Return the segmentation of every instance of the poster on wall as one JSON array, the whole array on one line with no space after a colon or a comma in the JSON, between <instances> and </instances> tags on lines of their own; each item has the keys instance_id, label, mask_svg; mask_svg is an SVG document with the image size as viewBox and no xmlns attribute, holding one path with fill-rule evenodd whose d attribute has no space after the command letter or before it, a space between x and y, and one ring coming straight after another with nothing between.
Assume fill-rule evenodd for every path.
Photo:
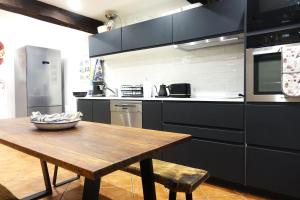
<instances>
[{"instance_id":1,"label":"poster on wall","mask_svg":"<svg viewBox=\"0 0 300 200\"><path fill-rule=\"evenodd\" d=\"M4 61L5 52L4 48L4 44L0 41L0 67L3 65ZM3 80L2 80L0 76L0 90L4 90L5 86L5 84Z\"/></svg>"},{"instance_id":2,"label":"poster on wall","mask_svg":"<svg viewBox=\"0 0 300 200\"><path fill-rule=\"evenodd\" d=\"M80 64L80 80L83 81L90 81L91 79L91 73L90 60L88 59L81 59Z\"/></svg>"},{"instance_id":3,"label":"poster on wall","mask_svg":"<svg viewBox=\"0 0 300 200\"><path fill-rule=\"evenodd\" d=\"M2 42L0 40L0 65L2 65L4 61L4 54L5 56L4 46Z\"/></svg>"}]
</instances>

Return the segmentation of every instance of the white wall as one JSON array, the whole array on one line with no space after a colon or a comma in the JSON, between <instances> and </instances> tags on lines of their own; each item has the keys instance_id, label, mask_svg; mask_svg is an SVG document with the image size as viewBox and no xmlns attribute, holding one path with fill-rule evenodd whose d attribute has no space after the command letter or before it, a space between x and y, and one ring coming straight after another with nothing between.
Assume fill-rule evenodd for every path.
<instances>
[{"instance_id":1,"label":"white wall","mask_svg":"<svg viewBox=\"0 0 300 200\"><path fill-rule=\"evenodd\" d=\"M131 52L102 57L105 61L105 76L108 87L117 88L122 84L141 84L146 79L158 86L162 83L167 84L184 82L191 83L193 97L206 96L223 96L233 97L243 92L244 78L244 59L243 44L234 44L225 46L213 47L190 51L185 51L176 49L172 46L163 47L139 51Z\"/></svg>"},{"instance_id":2,"label":"white wall","mask_svg":"<svg viewBox=\"0 0 300 200\"><path fill-rule=\"evenodd\" d=\"M64 27L45 22L13 13L0 10L0 41L4 42L6 54L4 64L0 66L0 80L4 80L6 84L5 90L0 90L0 118L5 118L14 117L15 108L14 107L14 62L15 50L23 46L28 45L38 46L57 49L61 50L65 68L65 89L66 111L70 112L76 110L76 103L75 98L72 97L72 91L84 88L88 88L90 84L79 82L79 63L81 59L88 58L88 38L89 34L87 33Z\"/></svg>"}]
</instances>

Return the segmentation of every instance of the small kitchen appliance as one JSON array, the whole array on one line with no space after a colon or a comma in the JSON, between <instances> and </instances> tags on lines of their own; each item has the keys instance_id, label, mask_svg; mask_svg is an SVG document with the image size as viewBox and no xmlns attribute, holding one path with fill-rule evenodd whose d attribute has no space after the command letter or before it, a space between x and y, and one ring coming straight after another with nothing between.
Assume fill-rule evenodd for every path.
<instances>
[{"instance_id":1,"label":"small kitchen appliance","mask_svg":"<svg viewBox=\"0 0 300 200\"><path fill-rule=\"evenodd\" d=\"M105 85L104 81L93 81L93 91L92 96L96 96L101 97L105 96Z\"/></svg>"},{"instance_id":2,"label":"small kitchen appliance","mask_svg":"<svg viewBox=\"0 0 300 200\"><path fill-rule=\"evenodd\" d=\"M175 83L177 84L172 84L168 86L169 91L169 95L170 97L183 98L190 98L191 96L191 85L188 83Z\"/></svg>"},{"instance_id":3,"label":"small kitchen appliance","mask_svg":"<svg viewBox=\"0 0 300 200\"><path fill-rule=\"evenodd\" d=\"M143 86L141 85L121 85L121 93L122 97L143 97Z\"/></svg>"},{"instance_id":4,"label":"small kitchen appliance","mask_svg":"<svg viewBox=\"0 0 300 200\"><path fill-rule=\"evenodd\" d=\"M167 86L163 84L159 86L161 87L160 88L158 93L158 97L167 97L168 95L167 90Z\"/></svg>"}]
</instances>

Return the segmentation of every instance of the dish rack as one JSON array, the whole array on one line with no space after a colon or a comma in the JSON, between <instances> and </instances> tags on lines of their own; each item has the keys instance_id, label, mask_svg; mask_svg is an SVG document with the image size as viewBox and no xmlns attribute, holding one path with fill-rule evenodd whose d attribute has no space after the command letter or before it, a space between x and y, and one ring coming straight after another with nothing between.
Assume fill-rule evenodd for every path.
<instances>
[{"instance_id":1,"label":"dish rack","mask_svg":"<svg viewBox=\"0 0 300 200\"><path fill-rule=\"evenodd\" d=\"M143 97L143 86L141 85L121 85L121 91L122 97Z\"/></svg>"}]
</instances>

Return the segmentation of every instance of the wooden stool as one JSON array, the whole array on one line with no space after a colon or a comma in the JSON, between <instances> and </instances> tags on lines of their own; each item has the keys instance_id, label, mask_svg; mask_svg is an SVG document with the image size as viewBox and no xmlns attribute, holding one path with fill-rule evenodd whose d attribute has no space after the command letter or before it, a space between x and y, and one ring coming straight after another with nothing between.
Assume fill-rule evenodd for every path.
<instances>
[{"instance_id":1,"label":"wooden stool","mask_svg":"<svg viewBox=\"0 0 300 200\"><path fill-rule=\"evenodd\" d=\"M154 181L163 185L170 190L169 196L169 200L176 200L176 196L177 192L185 192L187 200L192 200L192 193L199 185L207 180L209 176L208 172L204 170L189 167L185 166L154 159L153 162ZM140 163L136 163L131 165L124 169L124 171L131 173L135 175L140 176Z\"/></svg>"},{"instance_id":2,"label":"wooden stool","mask_svg":"<svg viewBox=\"0 0 300 200\"><path fill-rule=\"evenodd\" d=\"M9 190L2 185L0 183L0 200L20 200L12 194Z\"/></svg>"}]
</instances>

